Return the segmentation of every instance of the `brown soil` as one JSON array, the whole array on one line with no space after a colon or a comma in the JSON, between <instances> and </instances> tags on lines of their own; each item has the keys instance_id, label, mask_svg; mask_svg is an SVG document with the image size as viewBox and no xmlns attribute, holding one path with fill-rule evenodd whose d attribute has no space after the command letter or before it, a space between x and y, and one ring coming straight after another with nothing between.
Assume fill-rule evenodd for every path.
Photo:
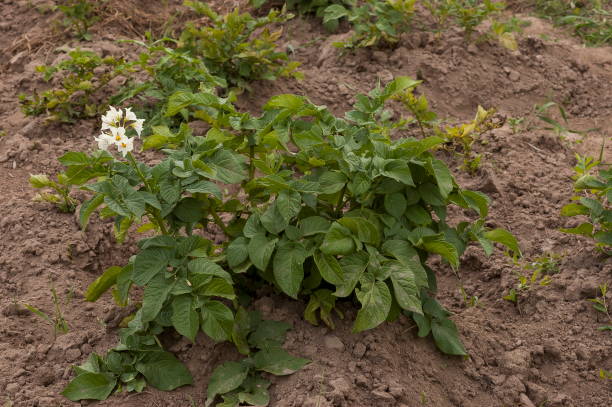
<instances>
[{"instance_id":1,"label":"brown soil","mask_svg":"<svg viewBox=\"0 0 612 407\"><path fill-rule=\"evenodd\" d=\"M315 20L293 20L283 38L293 48L307 78L301 82L282 80L255 84L253 93L241 96L241 106L255 112L269 96L279 93L301 93L339 113L348 109L356 92L364 92L396 75L420 76L425 81L421 88L440 115L470 120L478 106L495 107L506 117L526 117L525 124L515 132L507 125L487 136L476 149L484 153L482 170L474 178L461 173L453 157L447 157L462 185L486 192L493 198L490 226L504 226L518 236L528 260L552 252L564 255L550 285L532 289L518 307L501 299L516 282L513 271L520 270L500 254L487 258L473 247L464 255L460 274L467 295L478 297L479 306L467 307L459 290L459 279L445 266L433 260L439 276L439 300L452 311L470 357L465 359L441 355L429 339L417 339L415 327L406 319L359 334L350 333L356 307L342 303L345 318L334 331L309 325L300 317L306 305L267 291L254 305L265 317L292 322L286 349L314 361L292 377L273 378L271 406L435 406L487 407L491 406L606 407L612 405L612 382L598 378L599 369L612 370L612 334L596 330L603 322L586 300L595 296L598 284L612 285L612 262L594 251L591 242L558 232L558 228L576 224L558 214L573 192L571 177L575 153L598 155L602 137L612 136L612 48L588 48L542 20L522 15L532 23L521 37L519 52L510 52L493 43L465 44L460 33L451 30L438 40L430 33L415 32L404 36L396 50L361 51L341 58L331 44L343 33L331 38ZM16 95L45 87L34 67L57 59L56 47L79 45L54 24L58 14L38 12L52 1L0 0L0 129L8 134L0 138L0 365L0 402L7 406L55 406L72 404L58 394L71 378L70 364L82 362L91 351L103 352L117 342L116 327L123 313L106 296L95 303L84 303L83 292L105 267L124 263L134 249L132 244L117 245L111 238L111 223L96 219L85 233L80 231L73 215L58 213L53 207L31 201L35 192L28 186L28 174L60 170L55 158L69 150L90 150L98 123L95 119L71 126L45 126L39 118L25 118L20 111ZM217 363L239 356L229 344L216 345L201 335L194 344L179 339L170 347L194 374L195 384L166 394L149 388L141 394L119 394L98 405L117 406L202 406L207 378ZM148 28L159 29L181 2L132 1L110 1L107 15L93 28L94 40L81 46L107 53L128 55L131 45L112 41L121 38L133 38ZM562 141L533 117L533 106L551 99L565 103L574 128L601 128L583 137L573 135ZM53 315L50 287L56 287L71 332L56 338L47 323L15 304L25 302ZM234 2L216 1L227 11ZM609 144L604 153L608 163L612 157Z\"/></svg>"}]
</instances>

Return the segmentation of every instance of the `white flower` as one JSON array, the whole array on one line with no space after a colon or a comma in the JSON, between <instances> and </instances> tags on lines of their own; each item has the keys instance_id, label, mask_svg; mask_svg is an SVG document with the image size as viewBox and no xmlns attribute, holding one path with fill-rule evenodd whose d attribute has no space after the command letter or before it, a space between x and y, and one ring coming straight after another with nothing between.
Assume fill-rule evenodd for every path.
<instances>
[{"instance_id":1,"label":"white flower","mask_svg":"<svg viewBox=\"0 0 612 407\"><path fill-rule=\"evenodd\" d=\"M117 145L124 138L126 138L126 134L125 136L126 131L124 127L111 127L110 129L112 138L114 143Z\"/></svg>"},{"instance_id":2,"label":"white flower","mask_svg":"<svg viewBox=\"0 0 612 407\"><path fill-rule=\"evenodd\" d=\"M94 137L94 139L98 144L98 148L101 150L107 150L110 145L114 144L115 140L114 139L111 135L105 133L101 133L99 137Z\"/></svg>"},{"instance_id":3,"label":"white flower","mask_svg":"<svg viewBox=\"0 0 612 407\"><path fill-rule=\"evenodd\" d=\"M126 108L125 109L125 120L128 121L134 121L138 120L136 115L132 112L130 107Z\"/></svg>"},{"instance_id":4,"label":"white flower","mask_svg":"<svg viewBox=\"0 0 612 407\"><path fill-rule=\"evenodd\" d=\"M119 125L123 117L123 113L121 109L116 109L112 106L110 106L108 111L102 117L102 130L110 129Z\"/></svg>"},{"instance_id":5,"label":"white flower","mask_svg":"<svg viewBox=\"0 0 612 407\"><path fill-rule=\"evenodd\" d=\"M117 143L116 143L118 151L125 157L127 153L133 151L133 139L125 136Z\"/></svg>"},{"instance_id":6,"label":"white flower","mask_svg":"<svg viewBox=\"0 0 612 407\"><path fill-rule=\"evenodd\" d=\"M139 138L143 129L143 124L145 120L143 119L135 119L134 123L133 123L130 125L134 128Z\"/></svg>"}]
</instances>

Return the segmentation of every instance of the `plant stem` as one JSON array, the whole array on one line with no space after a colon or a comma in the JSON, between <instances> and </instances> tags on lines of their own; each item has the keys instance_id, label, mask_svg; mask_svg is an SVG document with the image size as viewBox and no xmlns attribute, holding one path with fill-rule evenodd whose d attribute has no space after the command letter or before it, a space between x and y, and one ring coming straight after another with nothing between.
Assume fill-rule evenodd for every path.
<instances>
[{"instance_id":1,"label":"plant stem","mask_svg":"<svg viewBox=\"0 0 612 407\"><path fill-rule=\"evenodd\" d=\"M215 209L211 207L210 211L213 218L215 222L222 230L226 236L230 236L226 227L222 220L217 213Z\"/></svg>"},{"instance_id":2,"label":"plant stem","mask_svg":"<svg viewBox=\"0 0 612 407\"><path fill-rule=\"evenodd\" d=\"M341 215L343 207L343 201L347 186L347 184L345 184L342 189L335 208L336 217L338 217Z\"/></svg>"},{"instance_id":3,"label":"plant stem","mask_svg":"<svg viewBox=\"0 0 612 407\"><path fill-rule=\"evenodd\" d=\"M148 183L145 176L141 171L136 162L131 152L128 152L127 155L129 161L135 170L137 174L142 181L148 193L155 194L151 187ZM169 234L165 225L164 221L161 217L157 209L153 209L153 210L147 213L152 217L154 222L160 230L162 234L167 235Z\"/></svg>"}]
</instances>

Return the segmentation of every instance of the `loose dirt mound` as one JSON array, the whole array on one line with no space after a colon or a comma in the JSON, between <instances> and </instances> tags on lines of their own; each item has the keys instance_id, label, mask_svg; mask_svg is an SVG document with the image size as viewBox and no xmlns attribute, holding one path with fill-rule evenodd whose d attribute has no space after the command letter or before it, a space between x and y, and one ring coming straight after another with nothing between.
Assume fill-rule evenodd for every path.
<instances>
[{"instance_id":1,"label":"loose dirt mound","mask_svg":"<svg viewBox=\"0 0 612 407\"><path fill-rule=\"evenodd\" d=\"M594 252L591 242L559 232L560 227L574 226L575 221L559 217L559 211L572 194L571 169L576 151L598 155L602 135L612 135L612 48L587 48L541 20L525 16L531 23L520 40L519 52L511 52L494 43L465 44L460 33L448 32L441 39L423 31L406 35L395 50L362 51L341 57L331 44L344 34L330 37L315 20L294 20L288 26L283 39L303 64L304 81L257 82L252 93L243 95L240 106L255 112L268 97L278 93L300 93L340 113L350 108L354 95L401 74L423 79L421 88L441 115L463 119L472 118L477 106L494 107L506 117L527 117L525 125L515 131L507 125L491 133L477 149L484 153L482 170L474 178L461 174L452 156L446 157L461 184L487 193L493 198L490 220L516 234L528 259L552 252L564 255L550 285L533 289L519 307L501 299L516 283L513 265L503 256L486 257L478 250L467 250L460 273L465 292L478 298L478 306L467 307L458 288L461 283L448 267L434 261L431 266L439 272L439 301L453 312L470 357L465 359L440 355L430 340L418 339L415 328L407 318L358 335L350 332L356 309L350 304L341 305L345 318L334 331L310 325L301 319L305 304L266 291L254 305L265 317L293 323L287 342L287 349L314 362L290 377L274 378L271 406L433 406L437 407L544 406L608 407L612 399L611 383L598 377L599 368L612 370L612 334L596 330L600 324L586 299L596 296L598 283L612 283L612 262ZM73 126L45 126L40 120L22 117L16 95L44 87L34 67L58 58L52 51L70 40L53 24L58 15L39 13L49 1L0 1L3 18L0 28L1 67L0 76L0 128L8 134L0 139L0 362L0 403L18 406L52 406L72 404L58 395L71 377L70 364L82 362L92 351L102 352L115 344L117 323L127 314L106 298L92 304L83 301L83 292L105 267L124 263L134 249L131 244L119 246L110 239L112 225L96 219L86 232L80 231L73 215L61 214L49 206L31 202L34 193L26 181L30 173L57 172L56 157L69 150L90 150L98 122L93 120ZM216 363L239 356L230 345L216 345L201 335L194 344L178 339L170 347L194 374L195 385L169 393L147 390L141 394L120 394L98 404L112 406L176 406L201 405L205 396L205 383ZM82 46L109 54L128 54L131 44L114 44L113 39L131 37L167 19L180 2L111 1L109 7L120 4L119 13L106 15L93 29L94 40ZM550 99L564 103L576 128L601 128L585 137L581 144L562 140L530 117L534 106ZM48 324L17 304L25 302L53 314L50 287L56 288L71 332L55 338ZM612 155L608 146L604 154L609 163ZM228 10L231 2L219 2Z\"/></svg>"}]
</instances>

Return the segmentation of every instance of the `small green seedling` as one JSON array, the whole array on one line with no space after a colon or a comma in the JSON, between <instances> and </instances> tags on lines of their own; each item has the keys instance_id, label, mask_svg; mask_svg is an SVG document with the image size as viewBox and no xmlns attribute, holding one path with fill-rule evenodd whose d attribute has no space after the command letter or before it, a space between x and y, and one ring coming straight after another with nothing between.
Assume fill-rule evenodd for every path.
<instances>
[{"instance_id":1,"label":"small green seedling","mask_svg":"<svg viewBox=\"0 0 612 407\"><path fill-rule=\"evenodd\" d=\"M32 187L40 189L43 188L47 188L52 189L56 193L42 192L37 194L33 200L39 202L46 202L51 203L57 206L61 212L74 212L75 209L79 202L74 198L70 196L70 194L72 187L67 176L63 173L59 173L57 176L57 181L51 180L47 175L43 174L31 175L29 181Z\"/></svg>"},{"instance_id":2,"label":"small green seedling","mask_svg":"<svg viewBox=\"0 0 612 407\"><path fill-rule=\"evenodd\" d=\"M610 204L612 197L612 168L605 169L603 164L590 157L576 156L578 163L574 168L575 174L573 178L575 182L574 187L575 195L571 198L573 202L566 205L561 209L561 216L572 217L577 216L586 217L587 221L573 228L561 228L562 232L580 235L595 239L596 247L609 255L612 253L610 249L612 245L612 211ZM594 174L596 168L600 168L598 175Z\"/></svg>"},{"instance_id":3,"label":"small green seedling","mask_svg":"<svg viewBox=\"0 0 612 407\"><path fill-rule=\"evenodd\" d=\"M516 286L510 290L508 294L502 297L502 298L515 304L520 312L520 300L531 290L536 287L549 285L552 281L551 275L555 274L559 272L559 262L563 255L551 253L548 253L537 258L533 261L522 265L515 259L515 265L520 266L523 271L521 272L515 270L514 272L518 280Z\"/></svg>"},{"instance_id":4,"label":"small green seedling","mask_svg":"<svg viewBox=\"0 0 612 407\"><path fill-rule=\"evenodd\" d=\"M27 303L23 303L24 307L50 324L53 328L54 337L63 334L68 333L70 329L69 325L65 319L61 308L61 304L56 292L55 288L51 288L52 300L54 304L54 313L53 317L49 316L48 314L33 306Z\"/></svg>"},{"instance_id":5,"label":"small green seedling","mask_svg":"<svg viewBox=\"0 0 612 407\"><path fill-rule=\"evenodd\" d=\"M592 305L595 310L602 314L604 314L606 319L609 324L599 327L598 330L603 331L612 331L612 317L609 309L607 295L607 285L605 283L599 286L600 295L594 298L588 300L593 303Z\"/></svg>"},{"instance_id":6,"label":"small green seedling","mask_svg":"<svg viewBox=\"0 0 612 407\"><path fill-rule=\"evenodd\" d=\"M64 14L63 25L66 27L71 29L76 37L83 40L91 41L91 35L89 32L89 28L100 18L95 15L95 3L89 0L57 0L57 8Z\"/></svg>"},{"instance_id":7,"label":"small green seedling","mask_svg":"<svg viewBox=\"0 0 612 407\"><path fill-rule=\"evenodd\" d=\"M514 117L508 119L508 123L510 127L513 134L517 134L520 131L525 120L525 117Z\"/></svg>"}]
</instances>

